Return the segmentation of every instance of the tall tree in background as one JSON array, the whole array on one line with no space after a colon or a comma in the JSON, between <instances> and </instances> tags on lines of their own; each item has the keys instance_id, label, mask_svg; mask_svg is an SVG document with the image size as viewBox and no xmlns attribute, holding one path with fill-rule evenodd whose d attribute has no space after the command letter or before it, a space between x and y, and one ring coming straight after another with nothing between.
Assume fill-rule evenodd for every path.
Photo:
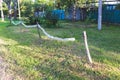
<instances>
[{"instance_id":1,"label":"tall tree in background","mask_svg":"<svg viewBox=\"0 0 120 80\"><path fill-rule=\"evenodd\" d=\"M84 10L80 12L83 12L83 11L85 12L84 10L86 10L85 8L87 8L91 6L89 4L90 2L93 2L93 0L60 0L61 5L65 10L67 8L73 7L73 11L72 11L73 12L73 20L75 20L76 17L76 9L77 7L84 8ZM83 17L85 14L83 13L83 15L81 15Z\"/></svg>"},{"instance_id":2,"label":"tall tree in background","mask_svg":"<svg viewBox=\"0 0 120 80\"><path fill-rule=\"evenodd\" d=\"M4 21L4 17L3 10L2 2L4 1L0 0L0 5L1 15L2 21Z\"/></svg>"},{"instance_id":3,"label":"tall tree in background","mask_svg":"<svg viewBox=\"0 0 120 80\"><path fill-rule=\"evenodd\" d=\"M19 19L21 19L21 15L20 4L20 0L17 0L18 4L18 9Z\"/></svg>"},{"instance_id":4,"label":"tall tree in background","mask_svg":"<svg viewBox=\"0 0 120 80\"><path fill-rule=\"evenodd\" d=\"M14 8L14 19L17 19L17 9L18 11L17 6L18 8L17 2L18 4L17 0L13 0Z\"/></svg>"},{"instance_id":5,"label":"tall tree in background","mask_svg":"<svg viewBox=\"0 0 120 80\"><path fill-rule=\"evenodd\" d=\"M73 7L73 9L72 13L73 17L72 20L75 21L76 17L76 8L79 0L60 0L60 3L62 7L67 8Z\"/></svg>"},{"instance_id":6,"label":"tall tree in background","mask_svg":"<svg viewBox=\"0 0 120 80\"><path fill-rule=\"evenodd\" d=\"M62 7L63 6L63 7L68 7L72 5L75 4L76 6L79 6L79 7L85 7L89 5L85 3L90 3L90 2L93 2L93 0L57 0L60 1ZM95 2L96 0L94 0ZM76 3L76 4L75 4Z\"/></svg>"},{"instance_id":7,"label":"tall tree in background","mask_svg":"<svg viewBox=\"0 0 120 80\"><path fill-rule=\"evenodd\" d=\"M11 12L12 14L11 9L11 1L13 0L3 0L7 5L8 8L9 18L11 21L11 15L12 17Z\"/></svg>"},{"instance_id":8,"label":"tall tree in background","mask_svg":"<svg viewBox=\"0 0 120 80\"><path fill-rule=\"evenodd\" d=\"M17 6L18 8L17 2L18 4L17 0L3 0L7 5L9 14L9 18L11 21L12 14L11 10L12 12L12 8L11 4L13 1L14 13L14 19L18 18L17 17Z\"/></svg>"},{"instance_id":9,"label":"tall tree in background","mask_svg":"<svg viewBox=\"0 0 120 80\"><path fill-rule=\"evenodd\" d=\"M102 28L102 0L99 0L99 4L98 11L98 30L101 30Z\"/></svg>"}]
</instances>

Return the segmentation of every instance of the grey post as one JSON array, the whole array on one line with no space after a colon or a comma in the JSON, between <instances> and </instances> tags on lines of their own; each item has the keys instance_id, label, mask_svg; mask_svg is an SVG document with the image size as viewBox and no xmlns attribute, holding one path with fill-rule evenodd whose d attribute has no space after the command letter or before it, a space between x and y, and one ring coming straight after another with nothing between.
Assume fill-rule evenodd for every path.
<instances>
[{"instance_id":1,"label":"grey post","mask_svg":"<svg viewBox=\"0 0 120 80\"><path fill-rule=\"evenodd\" d=\"M89 48L88 47L87 38L86 31L83 31L84 42L85 46L88 59L90 64L92 64L92 60L90 54Z\"/></svg>"},{"instance_id":2,"label":"grey post","mask_svg":"<svg viewBox=\"0 0 120 80\"><path fill-rule=\"evenodd\" d=\"M41 38L41 37L38 25L39 25L37 21L37 29L40 40Z\"/></svg>"}]
</instances>

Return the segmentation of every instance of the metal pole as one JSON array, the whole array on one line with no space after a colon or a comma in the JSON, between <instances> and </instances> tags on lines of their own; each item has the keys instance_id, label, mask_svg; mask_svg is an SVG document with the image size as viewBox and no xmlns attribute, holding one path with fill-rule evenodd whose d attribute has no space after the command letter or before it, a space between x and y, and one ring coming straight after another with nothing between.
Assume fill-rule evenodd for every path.
<instances>
[{"instance_id":1,"label":"metal pole","mask_svg":"<svg viewBox=\"0 0 120 80\"><path fill-rule=\"evenodd\" d=\"M99 4L98 13L98 30L101 30L102 28L102 0L99 0Z\"/></svg>"}]
</instances>

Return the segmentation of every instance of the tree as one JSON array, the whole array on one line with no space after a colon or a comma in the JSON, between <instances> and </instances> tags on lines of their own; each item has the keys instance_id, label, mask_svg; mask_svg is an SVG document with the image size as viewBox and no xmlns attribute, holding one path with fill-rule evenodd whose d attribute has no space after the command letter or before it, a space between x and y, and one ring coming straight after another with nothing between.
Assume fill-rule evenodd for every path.
<instances>
[{"instance_id":1,"label":"tree","mask_svg":"<svg viewBox=\"0 0 120 80\"><path fill-rule=\"evenodd\" d=\"M87 5L91 2L93 2L93 0L57 0L58 1L62 4L60 5L66 8L67 7L69 7L74 4L79 7L84 7L89 6ZM97 0L94 0L95 1Z\"/></svg>"},{"instance_id":2,"label":"tree","mask_svg":"<svg viewBox=\"0 0 120 80\"><path fill-rule=\"evenodd\" d=\"M91 6L90 3L91 2L94 0L59 0L60 2L61 7L62 5L62 9L64 9L68 8L73 7L73 12L72 10L73 14L72 12L73 18L74 21L76 17L76 8L81 7L79 8L84 8L84 10L85 10ZM81 10L81 12L82 12L82 11ZM84 13L83 12L83 14L84 14ZM82 14L82 16L83 16L83 15Z\"/></svg>"},{"instance_id":3,"label":"tree","mask_svg":"<svg viewBox=\"0 0 120 80\"><path fill-rule=\"evenodd\" d=\"M7 5L8 8L9 18L11 21L11 1L13 0L3 0Z\"/></svg>"},{"instance_id":4,"label":"tree","mask_svg":"<svg viewBox=\"0 0 120 80\"><path fill-rule=\"evenodd\" d=\"M33 15L34 13L33 14L34 9L33 11L33 6L32 1L28 0L23 0L19 2L21 3L20 4L21 16L25 17L29 17ZM29 15L28 16L28 14L29 14Z\"/></svg>"},{"instance_id":5,"label":"tree","mask_svg":"<svg viewBox=\"0 0 120 80\"><path fill-rule=\"evenodd\" d=\"M73 21L75 21L76 17L76 9L78 2L78 0L61 0L59 1L60 3L58 4L61 4L62 8L68 8L72 6L73 8L73 14L72 12L73 17Z\"/></svg>"},{"instance_id":6,"label":"tree","mask_svg":"<svg viewBox=\"0 0 120 80\"><path fill-rule=\"evenodd\" d=\"M4 17L2 4L2 2L4 1L0 0L0 5L1 15L2 21L4 21Z\"/></svg>"},{"instance_id":7,"label":"tree","mask_svg":"<svg viewBox=\"0 0 120 80\"><path fill-rule=\"evenodd\" d=\"M17 0L13 0L14 8L14 19L18 18L17 17L17 7L18 6L17 2L18 4Z\"/></svg>"},{"instance_id":8,"label":"tree","mask_svg":"<svg viewBox=\"0 0 120 80\"><path fill-rule=\"evenodd\" d=\"M20 6L20 1L18 0L18 7L19 19L21 19L21 15Z\"/></svg>"}]
</instances>

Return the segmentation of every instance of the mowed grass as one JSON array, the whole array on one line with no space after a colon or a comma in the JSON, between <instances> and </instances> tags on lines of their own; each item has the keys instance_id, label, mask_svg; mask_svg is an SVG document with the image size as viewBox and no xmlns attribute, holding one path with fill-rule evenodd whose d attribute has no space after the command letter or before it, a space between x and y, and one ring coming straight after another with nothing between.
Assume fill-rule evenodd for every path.
<instances>
[{"instance_id":1,"label":"mowed grass","mask_svg":"<svg viewBox=\"0 0 120 80\"><path fill-rule=\"evenodd\" d=\"M14 75L13 78L17 80L120 80L120 27L115 25L106 25L108 26L103 25L103 29L100 31L97 30L97 25L95 24L88 24L80 22L66 22L62 21L61 24L62 28L45 28L46 31L50 34L54 36L65 38L68 37L75 37L77 41L73 42L64 42L51 40L49 39L41 32L42 39L39 38L36 28L25 28L22 26L9 26L8 22L0 22L0 55L8 64L7 70L6 72ZM83 33L82 35L83 30L87 32L88 40L89 47L93 62L93 64L92 65L88 64L88 61L86 55L83 38Z\"/></svg>"}]
</instances>

